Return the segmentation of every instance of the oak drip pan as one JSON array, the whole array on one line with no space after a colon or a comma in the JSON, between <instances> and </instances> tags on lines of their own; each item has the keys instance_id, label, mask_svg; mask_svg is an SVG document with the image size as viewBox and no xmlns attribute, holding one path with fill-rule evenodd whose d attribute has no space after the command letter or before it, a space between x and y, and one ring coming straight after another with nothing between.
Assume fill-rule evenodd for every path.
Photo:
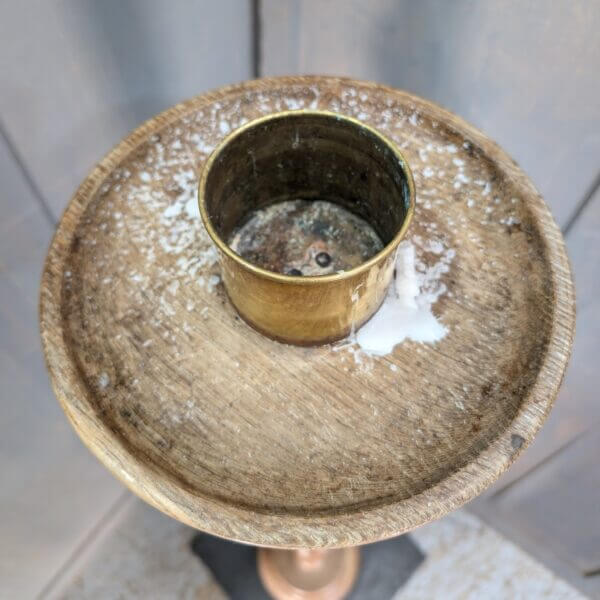
<instances>
[{"instance_id":1,"label":"oak drip pan","mask_svg":"<svg viewBox=\"0 0 600 600\"><path fill-rule=\"evenodd\" d=\"M319 548L355 545L394 536L438 518L476 496L497 479L535 435L552 406L568 360L574 325L573 287L562 238L548 210L528 178L500 148L467 123L435 105L408 94L374 84L327 77L298 77L260 80L218 90L179 105L146 122L105 157L82 184L64 214L50 248L43 275L40 320L45 353L55 392L77 433L98 458L137 495L176 519L212 534L257 545L291 548ZM438 283L445 286L431 309L448 334L434 345L406 340L386 356L369 356L351 343L304 348L282 344L260 335L239 318L224 294L216 252L200 222L196 204L197 175L213 148L232 130L261 115L297 108L309 108L349 114L378 130L400 147L414 174L418 203L408 236L422 269L432 269L445 256Z\"/></svg>"}]
</instances>

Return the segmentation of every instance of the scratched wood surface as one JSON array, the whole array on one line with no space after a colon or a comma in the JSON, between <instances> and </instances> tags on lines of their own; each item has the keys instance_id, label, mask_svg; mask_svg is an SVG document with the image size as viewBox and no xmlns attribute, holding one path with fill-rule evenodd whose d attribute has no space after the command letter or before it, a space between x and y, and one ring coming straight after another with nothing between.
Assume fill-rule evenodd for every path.
<instances>
[{"instance_id":1,"label":"scratched wood surface","mask_svg":"<svg viewBox=\"0 0 600 600\"><path fill-rule=\"evenodd\" d=\"M533 438L552 406L569 356L574 322L573 287L562 238L544 203L525 175L499 147L459 118L422 99L382 86L327 77L297 77L261 80L219 90L177 106L145 123L108 155L82 184L63 217L48 255L42 280L40 322L46 358L56 394L78 434L105 465L143 499L183 522L218 535L257 544L292 547L358 544L398 534L445 514L480 493L498 477ZM386 357L366 357L354 346L301 349L264 339L237 318L221 287L217 257L197 217L195 198L197 175L212 148L226 133L247 120L277 110L305 107L335 110L367 121L401 146L415 174L418 207L410 235L422 264L433 269L445 257L441 281L446 288L433 310L450 333L435 346L405 342Z\"/></svg>"}]
</instances>

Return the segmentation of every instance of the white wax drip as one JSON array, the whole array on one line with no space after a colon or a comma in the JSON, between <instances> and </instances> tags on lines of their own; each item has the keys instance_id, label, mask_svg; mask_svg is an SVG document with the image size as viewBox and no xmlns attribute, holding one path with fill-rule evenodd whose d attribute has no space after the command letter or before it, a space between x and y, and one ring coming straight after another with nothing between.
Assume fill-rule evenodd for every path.
<instances>
[{"instance_id":1,"label":"white wax drip","mask_svg":"<svg viewBox=\"0 0 600 600\"><path fill-rule=\"evenodd\" d=\"M416 268L415 248L411 242L402 242L397 251L395 280L378 312L355 335L355 341L365 353L379 356L391 353L396 345L408 339L418 342L433 343L442 339L447 334L447 328L437 320L431 309L433 305L446 290L445 285L439 281L439 275L448 271L449 265L454 256L454 251L440 249L441 259L430 267L421 271Z\"/></svg>"}]
</instances>

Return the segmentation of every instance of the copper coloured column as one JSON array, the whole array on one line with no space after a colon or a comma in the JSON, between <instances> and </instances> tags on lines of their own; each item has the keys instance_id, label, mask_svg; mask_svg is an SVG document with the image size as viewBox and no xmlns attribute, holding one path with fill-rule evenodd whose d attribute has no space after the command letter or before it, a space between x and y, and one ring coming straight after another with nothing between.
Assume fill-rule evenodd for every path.
<instances>
[{"instance_id":1,"label":"copper coloured column","mask_svg":"<svg viewBox=\"0 0 600 600\"><path fill-rule=\"evenodd\" d=\"M295 550L280 550L263 548L258 550L258 567L262 582L272 597L278 600L340 600L346 596L354 584L358 574L359 564L359 552L357 548L348 548L328 550L317 549Z\"/></svg>"}]
</instances>

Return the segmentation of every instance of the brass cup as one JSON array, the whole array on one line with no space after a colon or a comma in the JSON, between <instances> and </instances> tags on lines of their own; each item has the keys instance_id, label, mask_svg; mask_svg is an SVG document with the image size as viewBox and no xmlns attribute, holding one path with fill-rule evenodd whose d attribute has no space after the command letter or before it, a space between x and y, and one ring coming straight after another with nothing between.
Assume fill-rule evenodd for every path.
<instances>
[{"instance_id":1,"label":"brass cup","mask_svg":"<svg viewBox=\"0 0 600 600\"><path fill-rule=\"evenodd\" d=\"M414 211L415 193L413 177L406 161L396 146L374 129L352 118L322 111L300 110L274 114L249 122L226 137L210 156L202 172L198 191L200 212L206 229L219 250L223 282L230 299L242 318L260 332L276 340L299 345L317 345L341 339L365 323L379 309L393 275L395 252L409 225ZM226 242L234 230L243 223L251 212L279 202L298 198L306 200L326 200L337 204L364 219L373 227L385 245L382 250L357 267L340 273L317 276L294 276L269 271L247 261L234 252Z\"/></svg>"}]
</instances>

